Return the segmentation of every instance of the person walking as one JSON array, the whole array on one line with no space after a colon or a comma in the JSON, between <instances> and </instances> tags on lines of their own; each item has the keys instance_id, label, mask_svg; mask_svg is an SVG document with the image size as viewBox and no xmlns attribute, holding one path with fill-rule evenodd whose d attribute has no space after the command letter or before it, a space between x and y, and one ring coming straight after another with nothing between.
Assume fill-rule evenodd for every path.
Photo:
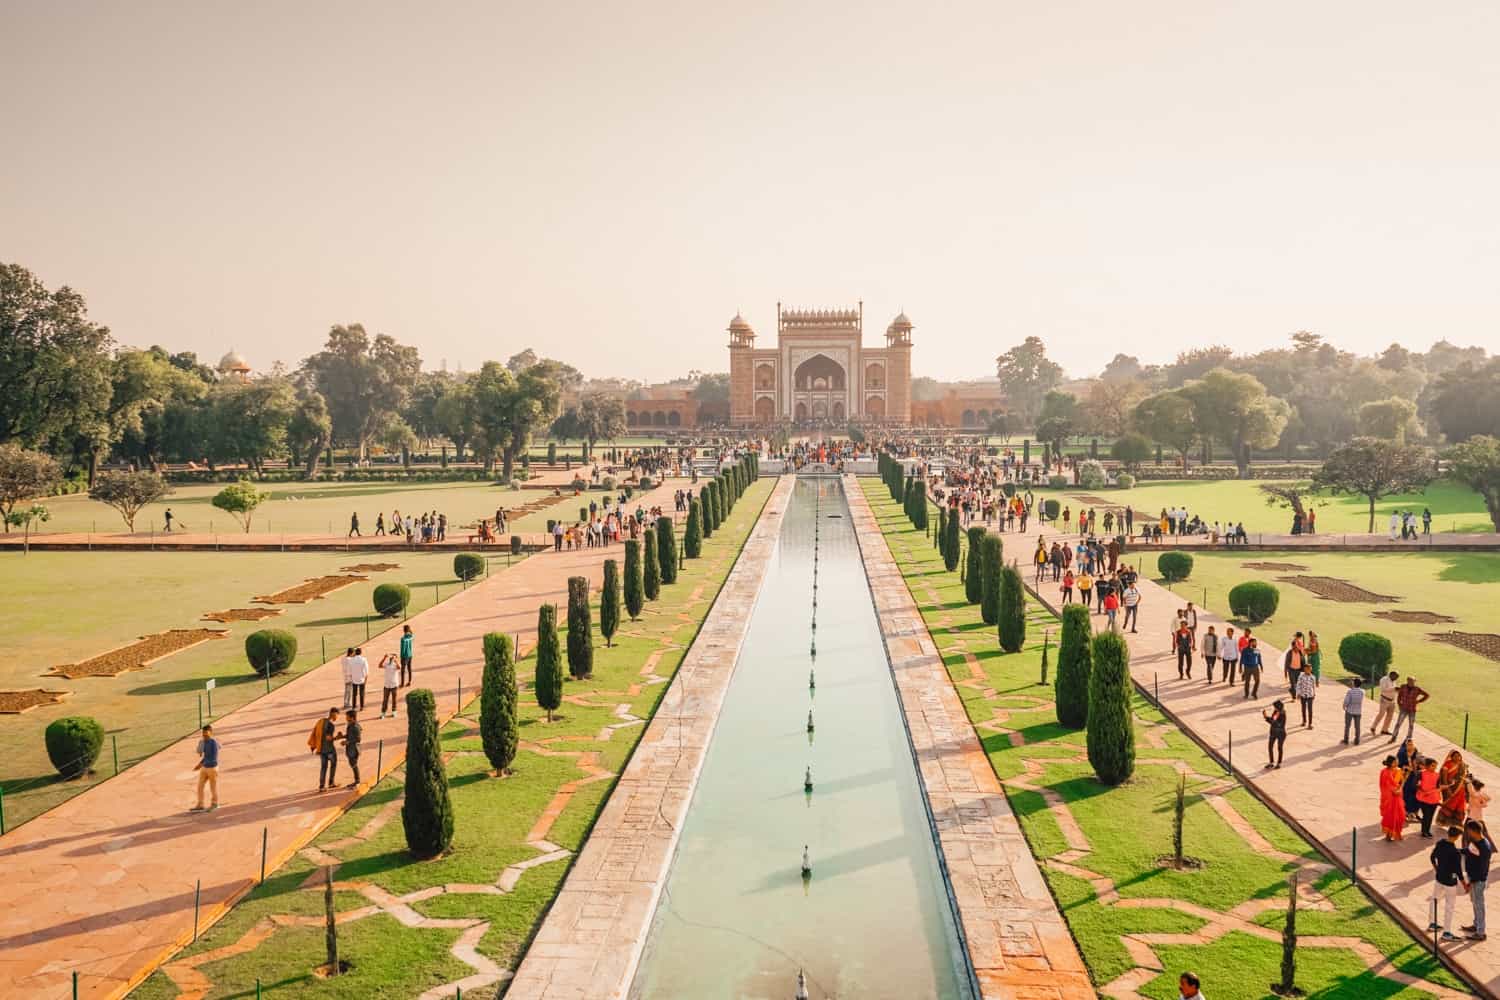
<instances>
[{"instance_id":1,"label":"person walking","mask_svg":"<svg viewBox=\"0 0 1500 1000\"><path fill-rule=\"evenodd\" d=\"M1296 631L1284 655L1283 667L1290 695L1296 696L1296 689L1305 661L1305 645L1302 631Z\"/></svg>"},{"instance_id":2,"label":"person walking","mask_svg":"<svg viewBox=\"0 0 1500 1000\"><path fill-rule=\"evenodd\" d=\"M1403 837L1402 829L1406 818L1402 789L1405 777L1405 771L1400 765L1395 755L1389 755L1384 759L1379 781L1379 801L1382 833L1386 842L1399 842Z\"/></svg>"},{"instance_id":3,"label":"person walking","mask_svg":"<svg viewBox=\"0 0 1500 1000\"><path fill-rule=\"evenodd\" d=\"M1233 685L1237 679L1236 673L1239 659L1239 649L1233 626L1226 626L1224 635L1217 645L1222 668L1223 678L1226 684Z\"/></svg>"},{"instance_id":4,"label":"person walking","mask_svg":"<svg viewBox=\"0 0 1500 1000\"><path fill-rule=\"evenodd\" d=\"M196 803L189 812L212 811L219 807L217 780L220 746L218 742L213 736L212 726L206 725L201 728L201 738L197 748L200 759L193 769L197 774L196 785ZM204 806L204 791L206 785L211 793L210 805Z\"/></svg>"},{"instance_id":5,"label":"person walking","mask_svg":"<svg viewBox=\"0 0 1500 1000\"><path fill-rule=\"evenodd\" d=\"M1430 508L1424 507L1421 517L1423 526L1422 535L1431 535L1432 514Z\"/></svg>"},{"instance_id":6,"label":"person walking","mask_svg":"<svg viewBox=\"0 0 1500 1000\"><path fill-rule=\"evenodd\" d=\"M1431 829L1433 819L1441 800L1441 796L1438 787L1438 776L1435 758L1423 757L1417 777L1416 799L1421 822L1421 837L1430 839L1433 835Z\"/></svg>"},{"instance_id":7,"label":"person walking","mask_svg":"<svg viewBox=\"0 0 1500 1000\"><path fill-rule=\"evenodd\" d=\"M1200 652L1204 660L1206 672L1206 682L1211 685L1214 680L1214 669L1218 655L1219 639L1214 627L1211 623L1202 639Z\"/></svg>"},{"instance_id":8,"label":"person walking","mask_svg":"<svg viewBox=\"0 0 1500 1000\"><path fill-rule=\"evenodd\" d=\"M308 742L311 751L320 757L319 792L335 783L337 760L337 723L340 713L339 708L330 708L326 717L316 723Z\"/></svg>"},{"instance_id":9,"label":"person walking","mask_svg":"<svg viewBox=\"0 0 1500 1000\"><path fill-rule=\"evenodd\" d=\"M1486 929L1484 894L1487 885L1490 862L1495 849L1481 821L1472 819L1464 825L1464 842L1462 848L1465 880L1473 911L1473 923L1462 928L1471 941L1486 941Z\"/></svg>"},{"instance_id":10,"label":"person walking","mask_svg":"<svg viewBox=\"0 0 1500 1000\"><path fill-rule=\"evenodd\" d=\"M1284 746L1287 735L1287 715L1281 699L1273 700L1271 708L1263 711L1262 716L1269 727L1267 748L1268 758L1267 768L1280 768L1284 755Z\"/></svg>"},{"instance_id":11,"label":"person walking","mask_svg":"<svg viewBox=\"0 0 1500 1000\"><path fill-rule=\"evenodd\" d=\"M412 682L414 643L414 635L410 625L404 625L399 647L401 678L401 686L410 686Z\"/></svg>"},{"instance_id":12,"label":"person walking","mask_svg":"<svg viewBox=\"0 0 1500 1000\"><path fill-rule=\"evenodd\" d=\"M355 654L350 663L349 680L350 685L349 706L351 710L355 708L363 709L365 705L365 692L370 668L367 660L362 653L362 648L355 648Z\"/></svg>"},{"instance_id":13,"label":"person walking","mask_svg":"<svg viewBox=\"0 0 1500 1000\"><path fill-rule=\"evenodd\" d=\"M1132 633L1137 633L1137 616L1141 598L1141 593L1131 578L1124 591L1122 600L1125 611L1124 618L1124 626Z\"/></svg>"},{"instance_id":14,"label":"person walking","mask_svg":"<svg viewBox=\"0 0 1500 1000\"><path fill-rule=\"evenodd\" d=\"M1435 920L1427 926L1429 931L1442 930L1441 938L1445 941L1455 941L1459 938L1451 932L1453 912L1464 876L1464 858L1458 844L1462 831L1458 826L1448 827L1444 839L1435 845L1428 858L1434 872L1432 899L1442 904L1443 911L1441 925Z\"/></svg>"},{"instance_id":15,"label":"person walking","mask_svg":"<svg viewBox=\"0 0 1500 1000\"><path fill-rule=\"evenodd\" d=\"M341 675L343 683L343 697L341 709L346 710L351 707L352 689L352 664L355 654L355 647L346 647L346 653L341 659Z\"/></svg>"},{"instance_id":16,"label":"person walking","mask_svg":"<svg viewBox=\"0 0 1500 1000\"><path fill-rule=\"evenodd\" d=\"M396 717L398 689L401 681L401 671L399 659L395 653L387 653L379 663L383 676L383 685L380 718L386 718L388 710L392 718Z\"/></svg>"},{"instance_id":17,"label":"person walking","mask_svg":"<svg viewBox=\"0 0 1500 1000\"><path fill-rule=\"evenodd\" d=\"M351 515L350 528L347 537L361 537L359 520L357 512Z\"/></svg>"},{"instance_id":18,"label":"person walking","mask_svg":"<svg viewBox=\"0 0 1500 1000\"><path fill-rule=\"evenodd\" d=\"M1062 603L1065 605L1072 602L1075 578L1071 570L1064 572L1060 588Z\"/></svg>"},{"instance_id":19,"label":"person walking","mask_svg":"<svg viewBox=\"0 0 1500 1000\"><path fill-rule=\"evenodd\" d=\"M1370 735L1375 735L1378 729L1380 734L1391 734L1390 726L1395 716L1397 704L1397 690L1396 681L1399 677L1398 671L1392 671L1380 678L1378 693L1378 709L1370 730Z\"/></svg>"},{"instance_id":20,"label":"person walking","mask_svg":"<svg viewBox=\"0 0 1500 1000\"><path fill-rule=\"evenodd\" d=\"M347 713L345 731L340 737L345 746L345 755L352 771L353 778L348 787L355 788L360 784L359 759L362 736L362 730L358 721L356 711L352 710Z\"/></svg>"},{"instance_id":21,"label":"person walking","mask_svg":"<svg viewBox=\"0 0 1500 1000\"><path fill-rule=\"evenodd\" d=\"M1179 679L1186 679L1191 678L1193 647L1193 639L1192 634L1185 619L1179 619L1178 629L1172 635L1172 647L1176 654L1177 668Z\"/></svg>"},{"instance_id":22,"label":"person walking","mask_svg":"<svg viewBox=\"0 0 1500 1000\"><path fill-rule=\"evenodd\" d=\"M167 508L164 513L164 530L167 534L172 532L173 518L174 516L170 508Z\"/></svg>"},{"instance_id":23,"label":"person walking","mask_svg":"<svg viewBox=\"0 0 1500 1000\"><path fill-rule=\"evenodd\" d=\"M1396 742L1401 724L1404 720L1408 727L1407 738L1411 738L1414 732L1415 719L1419 705L1429 699L1430 695L1424 690L1417 686L1415 678L1408 674L1404 684L1397 688L1397 700L1398 714L1389 742Z\"/></svg>"},{"instance_id":24,"label":"person walking","mask_svg":"<svg viewBox=\"0 0 1500 1000\"><path fill-rule=\"evenodd\" d=\"M1301 707L1302 727L1309 729L1313 728L1313 704L1317 689L1316 679L1312 676L1310 668L1304 663L1301 672L1298 676L1294 687L1295 693Z\"/></svg>"},{"instance_id":25,"label":"person walking","mask_svg":"<svg viewBox=\"0 0 1500 1000\"><path fill-rule=\"evenodd\" d=\"M1192 634L1194 644L1196 645L1197 641L1198 619L1198 611L1190 600L1185 607L1184 617Z\"/></svg>"},{"instance_id":26,"label":"person walking","mask_svg":"<svg viewBox=\"0 0 1500 1000\"><path fill-rule=\"evenodd\" d=\"M1085 566L1075 579L1079 594L1080 603L1084 605L1086 610L1089 608L1094 583L1093 578L1086 566Z\"/></svg>"},{"instance_id":27,"label":"person walking","mask_svg":"<svg viewBox=\"0 0 1500 1000\"><path fill-rule=\"evenodd\" d=\"M1117 617L1120 601L1117 595L1111 589L1104 599L1104 609L1107 619L1107 626L1110 632L1117 632Z\"/></svg>"},{"instance_id":28,"label":"person walking","mask_svg":"<svg viewBox=\"0 0 1500 1000\"><path fill-rule=\"evenodd\" d=\"M1344 713L1344 730L1342 743L1347 746L1350 742L1350 728L1352 723L1353 731L1353 742L1356 747L1360 742L1362 710L1365 698L1357 679L1351 679L1348 689L1344 695L1342 705Z\"/></svg>"},{"instance_id":29,"label":"person walking","mask_svg":"<svg viewBox=\"0 0 1500 1000\"><path fill-rule=\"evenodd\" d=\"M1257 644L1257 640L1252 637L1240 652L1240 665L1245 699L1258 698L1258 691L1262 669L1262 658Z\"/></svg>"}]
</instances>

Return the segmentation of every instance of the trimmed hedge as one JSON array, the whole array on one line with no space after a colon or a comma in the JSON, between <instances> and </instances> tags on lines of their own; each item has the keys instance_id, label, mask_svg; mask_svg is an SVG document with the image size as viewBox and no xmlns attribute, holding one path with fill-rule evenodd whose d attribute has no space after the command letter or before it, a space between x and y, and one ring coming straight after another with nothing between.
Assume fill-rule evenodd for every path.
<instances>
[{"instance_id":1,"label":"trimmed hedge","mask_svg":"<svg viewBox=\"0 0 1500 1000\"><path fill-rule=\"evenodd\" d=\"M1160 554L1157 561L1158 569L1164 579L1170 582L1174 582L1189 579L1193 568L1194 560L1191 554L1179 551L1168 551Z\"/></svg>"},{"instance_id":2,"label":"trimmed hedge","mask_svg":"<svg viewBox=\"0 0 1500 1000\"><path fill-rule=\"evenodd\" d=\"M1128 647L1123 637L1115 633L1107 632L1093 637L1090 650L1089 703L1086 731L1087 757L1101 783L1113 786L1122 783L1133 774L1135 757Z\"/></svg>"},{"instance_id":3,"label":"trimmed hedge","mask_svg":"<svg viewBox=\"0 0 1500 1000\"><path fill-rule=\"evenodd\" d=\"M1229 591L1228 600L1231 611L1237 616L1256 624L1266 621L1275 614L1279 603L1279 589L1272 584L1262 581L1250 581L1236 585Z\"/></svg>"},{"instance_id":4,"label":"trimmed hedge","mask_svg":"<svg viewBox=\"0 0 1500 1000\"><path fill-rule=\"evenodd\" d=\"M1136 483L1136 477L1132 474L1121 472L1115 476L1115 485L1119 488L1127 490L1133 488Z\"/></svg>"},{"instance_id":5,"label":"trimmed hedge","mask_svg":"<svg viewBox=\"0 0 1500 1000\"><path fill-rule=\"evenodd\" d=\"M1386 673L1393 658L1393 648L1390 640L1378 634L1367 632L1356 632L1344 636L1340 641L1337 652L1341 663L1346 671L1359 675L1367 682L1373 682Z\"/></svg>"},{"instance_id":6,"label":"trimmed hedge","mask_svg":"<svg viewBox=\"0 0 1500 1000\"><path fill-rule=\"evenodd\" d=\"M44 742L49 759L63 779L73 779L87 774L97 759L102 747L104 732L103 728L95 719L88 717L65 717L53 721L44 730Z\"/></svg>"},{"instance_id":7,"label":"trimmed hedge","mask_svg":"<svg viewBox=\"0 0 1500 1000\"><path fill-rule=\"evenodd\" d=\"M1026 631L1025 589L1019 572L1014 567L1004 566L1001 571L999 594L998 634L1001 648L1008 653L1019 652L1024 646Z\"/></svg>"},{"instance_id":8,"label":"trimmed hedge","mask_svg":"<svg viewBox=\"0 0 1500 1000\"><path fill-rule=\"evenodd\" d=\"M1054 682L1056 712L1059 724L1071 729L1084 728L1088 717L1089 683L1091 672L1091 619L1088 609L1080 604L1070 603L1063 607L1057 657L1057 670Z\"/></svg>"},{"instance_id":9,"label":"trimmed hedge","mask_svg":"<svg viewBox=\"0 0 1500 1000\"><path fill-rule=\"evenodd\" d=\"M970 604L977 605L981 603L983 594L983 577L982 554L983 543L987 533L983 526L972 526L966 530L968 542L965 571L965 599Z\"/></svg>"},{"instance_id":10,"label":"trimmed hedge","mask_svg":"<svg viewBox=\"0 0 1500 1000\"><path fill-rule=\"evenodd\" d=\"M410 603L410 589L406 585L397 583L382 583L375 587L372 594L374 610L384 617L394 617L402 614Z\"/></svg>"},{"instance_id":11,"label":"trimmed hedge","mask_svg":"<svg viewBox=\"0 0 1500 1000\"><path fill-rule=\"evenodd\" d=\"M482 640L484 657L479 718L479 725L483 749L492 767L502 775L508 770L516 755L518 743L518 695L511 638L504 633L492 632L484 635Z\"/></svg>"},{"instance_id":12,"label":"trimmed hedge","mask_svg":"<svg viewBox=\"0 0 1500 1000\"><path fill-rule=\"evenodd\" d=\"M449 797L447 780L439 738L434 695L427 689L415 689L406 696L408 727L407 752L405 766L405 793L401 814L407 847L411 854L420 859L433 858L443 853L451 844L454 831L454 814Z\"/></svg>"},{"instance_id":13,"label":"trimmed hedge","mask_svg":"<svg viewBox=\"0 0 1500 1000\"><path fill-rule=\"evenodd\" d=\"M567 657L570 675L577 680L592 676L593 654L592 619L589 598L588 579L583 576L568 577L567 646Z\"/></svg>"},{"instance_id":14,"label":"trimmed hedge","mask_svg":"<svg viewBox=\"0 0 1500 1000\"><path fill-rule=\"evenodd\" d=\"M1053 488L1066 488L1070 485L1069 478L1065 475L1051 475L1048 480L1048 485Z\"/></svg>"},{"instance_id":15,"label":"trimmed hedge","mask_svg":"<svg viewBox=\"0 0 1500 1000\"><path fill-rule=\"evenodd\" d=\"M453 567L455 577L464 581L470 581L483 575L485 567L485 561L481 555L474 553L459 553L454 556Z\"/></svg>"},{"instance_id":16,"label":"trimmed hedge","mask_svg":"<svg viewBox=\"0 0 1500 1000\"><path fill-rule=\"evenodd\" d=\"M252 669L259 676L280 673L292 665L298 650L298 639L292 631L273 629L265 629L250 633L245 640L245 653Z\"/></svg>"},{"instance_id":17,"label":"trimmed hedge","mask_svg":"<svg viewBox=\"0 0 1500 1000\"><path fill-rule=\"evenodd\" d=\"M1050 498L1042 501L1042 506L1044 514L1047 520L1055 520L1060 516L1061 506L1059 501L1055 499Z\"/></svg>"}]
</instances>

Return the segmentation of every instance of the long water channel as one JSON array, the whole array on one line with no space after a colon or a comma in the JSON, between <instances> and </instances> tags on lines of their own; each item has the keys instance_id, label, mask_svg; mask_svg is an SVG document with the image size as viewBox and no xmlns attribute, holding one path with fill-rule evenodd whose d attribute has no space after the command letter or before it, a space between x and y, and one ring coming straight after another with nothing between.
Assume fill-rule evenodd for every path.
<instances>
[{"instance_id":1,"label":"long water channel","mask_svg":"<svg viewBox=\"0 0 1500 1000\"><path fill-rule=\"evenodd\" d=\"M744 997L791 1000L802 969L811 998L971 998L966 963L841 482L836 478L803 479L795 487L701 773L631 992L633 999ZM801 871L805 844L811 877ZM808 767L814 789L803 790Z\"/></svg>"}]
</instances>

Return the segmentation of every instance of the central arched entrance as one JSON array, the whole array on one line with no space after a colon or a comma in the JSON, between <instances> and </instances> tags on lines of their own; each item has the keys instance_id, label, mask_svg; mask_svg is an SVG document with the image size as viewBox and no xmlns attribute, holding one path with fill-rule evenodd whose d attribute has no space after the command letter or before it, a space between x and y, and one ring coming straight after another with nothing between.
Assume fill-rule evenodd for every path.
<instances>
[{"instance_id":1,"label":"central arched entrance","mask_svg":"<svg viewBox=\"0 0 1500 1000\"><path fill-rule=\"evenodd\" d=\"M805 361L796 368L794 376L796 389L807 391L824 391L831 390L842 391L845 387L845 373L843 367L826 355L818 354Z\"/></svg>"}]
</instances>

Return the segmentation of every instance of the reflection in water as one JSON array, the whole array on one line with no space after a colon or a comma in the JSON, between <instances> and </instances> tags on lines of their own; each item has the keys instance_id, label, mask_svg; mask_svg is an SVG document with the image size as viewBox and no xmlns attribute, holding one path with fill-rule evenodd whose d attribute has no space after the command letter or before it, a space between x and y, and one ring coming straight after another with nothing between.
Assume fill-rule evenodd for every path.
<instances>
[{"instance_id":1,"label":"reflection in water","mask_svg":"<svg viewBox=\"0 0 1500 1000\"><path fill-rule=\"evenodd\" d=\"M838 480L802 480L796 487L755 609L631 993L635 1000L678 998L789 998L801 969L811 998L969 998L968 979L859 553ZM815 717L811 707L816 690L822 692Z\"/></svg>"}]
</instances>

